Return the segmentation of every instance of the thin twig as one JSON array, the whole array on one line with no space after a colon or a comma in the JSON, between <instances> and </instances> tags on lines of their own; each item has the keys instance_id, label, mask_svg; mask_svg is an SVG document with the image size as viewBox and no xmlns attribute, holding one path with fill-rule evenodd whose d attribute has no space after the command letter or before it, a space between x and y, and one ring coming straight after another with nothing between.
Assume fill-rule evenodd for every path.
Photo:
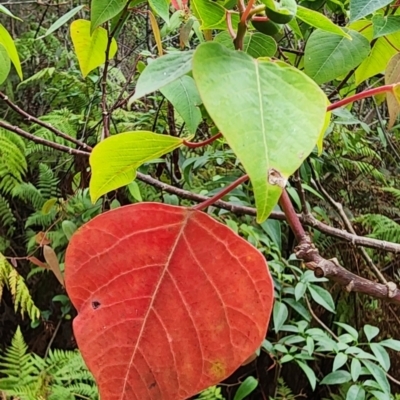
<instances>
[{"instance_id":1,"label":"thin twig","mask_svg":"<svg viewBox=\"0 0 400 400\"><path fill-rule=\"evenodd\" d=\"M319 318L318 317L313 310L307 296L304 296L308 309L312 316L318 324L324 328L329 334L339 342L341 342L340 341L336 334Z\"/></svg>"},{"instance_id":2,"label":"thin twig","mask_svg":"<svg viewBox=\"0 0 400 400\"><path fill-rule=\"evenodd\" d=\"M78 155L89 156L90 154L89 152L68 147L39 137L27 132L20 128L16 126L11 125L1 120L0 121L0 127L1 127L7 130L15 133L20 136L39 144L41 144L63 152L73 155Z\"/></svg>"},{"instance_id":3,"label":"thin twig","mask_svg":"<svg viewBox=\"0 0 400 400\"><path fill-rule=\"evenodd\" d=\"M77 145L82 148L88 150L92 150L92 148L83 142L70 136L66 134L49 124L35 117L23 110L10 100L4 93L0 92L0 97L8 106L27 120L27 121L35 123L47 129L52 132L57 136Z\"/></svg>"},{"instance_id":4,"label":"thin twig","mask_svg":"<svg viewBox=\"0 0 400 400\"><path fill-rule=\"evenodd\" d=\"M341 218L347 230L353 234L357 234L352 224L344 211L342 204L334 200L325 189L321 183L316 179L311 181L317 189L321 192L331 205L337 211ZM363 247L359 247L358 249L364 259L370 267L375 273L378 277L381 282L387 286L388 282L373 261L366 251Z\"/></svg>"}]
</instances>

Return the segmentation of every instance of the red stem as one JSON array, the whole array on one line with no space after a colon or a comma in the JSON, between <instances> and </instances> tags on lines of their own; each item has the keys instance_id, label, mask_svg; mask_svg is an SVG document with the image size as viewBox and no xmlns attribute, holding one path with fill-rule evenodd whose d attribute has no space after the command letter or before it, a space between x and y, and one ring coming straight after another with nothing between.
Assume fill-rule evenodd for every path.
<instances>
[{"instance_id":1,"label":"red stem","mask_svg":"<svg viewBox=\"0 0 400 400\"><path fill-rule=\"evenodd\" d=\"M286 190L283 190L282 194L280 198L279 203L286 217L287 221L291 228L295 236L297 242L300 243L307 236L298 216L295 211L288 194Z\"/></svg>"},{"instance_id":2,"label":"red stem","mask_svg":"<svg viewBox=\"0 0 400 400\"><path fill-rule=\"evenodd\" d=\"M248 180L248 175L246 174L236 180L229 185L222 189L220 192L201 203L198 204L192 207L192 209L197 210L203 210L217 201L224 197L224 196L242 183Z\"/></svg>"},{"instance_id":3,"label":"red stem","mask_svg":"<svg viewBox=\"0 0 400 400\"><path fill-rule=\"evenodd\" d=\"M217 139L221 137L222 137L222 133L220 132L206 140L201 142L197 142L197 143L184 140L182 144L190 148L196 148L203 147L211 143Z\"/></svg>"},{"instance_id":4,"label":"red stem","mask_svg":"<svg viewBox=\"0 0 400 400\"><path fill-rule=\"evenodd\" d=\"M245 24L252 8L255 2L255 0L249 0L249 1L246 8L243 13L241 17L240 23Z\"/></svg>"},{"instance_id":5,"label":"red stem","mask_svg":"<svg viewBox=\"0 0 400 400\"><path fill-rule=\"evenodd\" d=\"M330 111L341 107L358 100L368 97L374 96L374 95L386 92L392 92L395 86L395 84L390 84L392 85L386 85L371 89L366 90L344 99L332 104L327 107L327 111Z\"/></svg>"}]
</instances>

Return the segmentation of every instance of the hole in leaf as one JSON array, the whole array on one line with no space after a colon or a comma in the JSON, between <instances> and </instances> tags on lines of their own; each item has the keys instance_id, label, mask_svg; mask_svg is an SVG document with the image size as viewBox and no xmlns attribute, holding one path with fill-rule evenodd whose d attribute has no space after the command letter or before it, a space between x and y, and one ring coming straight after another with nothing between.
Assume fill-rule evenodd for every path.
<instances>
[{"instance_id":1,"label":"hole in leaf","mask_svg":"<svg viewBox=\"0 0 400 400\"><path fill-rule=\"evenodd\" d=\"M92 307L94 310L98 309L101 305L102 304L98 301L93 301L92 303Z\"/></svg>"}]
</instances>

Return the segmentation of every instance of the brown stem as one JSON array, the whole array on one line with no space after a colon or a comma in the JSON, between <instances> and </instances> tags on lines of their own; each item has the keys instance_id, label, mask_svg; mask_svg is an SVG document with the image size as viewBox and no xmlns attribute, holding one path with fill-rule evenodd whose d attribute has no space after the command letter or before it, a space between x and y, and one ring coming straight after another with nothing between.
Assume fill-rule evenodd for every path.
<instances>
[{"instance_id":1,"label":"brown stem","mask_svg":"<svg viewBox=\"0 0 400 400\"><path fill-rule=\"evenodd\" d=\"M11 125L5 122L0 120L0 127L1 127L7 130L15 133L20 136L39 144L41 144L63 152L73 155L78 155L89 156L90 154L89 152L76 149L53 142L34 135L25 131L19 127Z\"/></svg>"},{"instance_id":2,"label":"brown stem","mask_svg":"<svg viewBox=\"0 0 400 400\"><path fill-rule=\"evenodd\" d=\"M92 148L86 144L60 131L56 128L49 124L31 115L19 107L9 99L10 98L0 91L0 98L13 110L19 114L25 119L30 122L36 123L36 124L45 128L52 132L57 136L62 138L83 148L90 151Z\"/></svg>"}]
</instances>

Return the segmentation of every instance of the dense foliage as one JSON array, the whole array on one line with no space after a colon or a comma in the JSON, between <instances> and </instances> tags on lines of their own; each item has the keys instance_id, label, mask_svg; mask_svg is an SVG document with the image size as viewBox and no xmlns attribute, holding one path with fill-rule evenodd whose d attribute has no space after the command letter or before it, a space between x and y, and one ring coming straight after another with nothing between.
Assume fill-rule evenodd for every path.
<instances>
[{"instance_id":1,"label":"dense foliage","mask_svg":"<svg viewBox=\"0 0 400 400\"><path fill-rule=\"evenodd\" d=\"M77 230L101 214L133 203L154 202L202 210L235 232L265 256L274 282L274 304L268 333L252 357L220 384L206 388L194 398L219 399L397 399L400 387L400 328L399 311L400 193L399 184L400 140L397 122L400 73L400 17L397 1L383 0L317 1L191 0L107 1L0 4L0 316L0 392L5 399L98 399L98 388L77 347L70 323L77 314L64 285L66 250ZM202 302L208 302L200 281L193 281ZM260 305L250 304L256 314L264 311Z\"/></svg>"}]
</instances>

